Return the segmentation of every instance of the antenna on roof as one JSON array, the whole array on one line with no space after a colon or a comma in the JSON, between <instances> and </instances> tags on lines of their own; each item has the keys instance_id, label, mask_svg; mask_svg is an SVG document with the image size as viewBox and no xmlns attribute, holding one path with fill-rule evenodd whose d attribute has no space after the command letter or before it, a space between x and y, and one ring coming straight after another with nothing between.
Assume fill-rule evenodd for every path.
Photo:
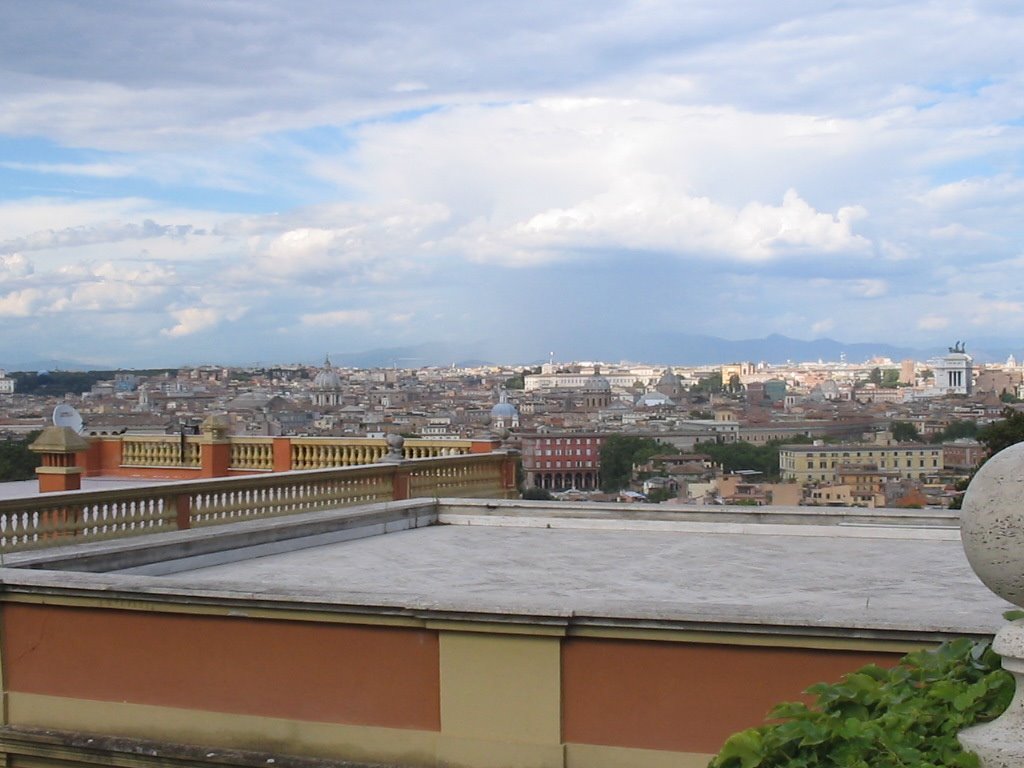
<instances>
[{"instance_id":1,"label":"antenna on roof","mask_svg":"<svg viewBox=\"0 0 1024 768\"><path fill-rule=\"evenodd\" d=\"M55 406L52 416L52 421L55 427L69 427L76 433L80 433L84 423L81 415L74 407L66 403L62 403Z\"/></svg>"}]
</instances>

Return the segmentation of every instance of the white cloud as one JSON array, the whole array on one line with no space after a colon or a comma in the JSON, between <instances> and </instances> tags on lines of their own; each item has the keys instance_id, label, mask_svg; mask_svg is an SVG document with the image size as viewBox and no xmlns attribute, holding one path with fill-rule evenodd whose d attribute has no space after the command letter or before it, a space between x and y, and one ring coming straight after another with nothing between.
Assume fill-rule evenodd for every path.
<instances>
[{"instance_id":1,"label":"white cloud","mask_svg":"<svg viewBox=\"0 0 1024 768\"><path fill-rule=\"evenodd\" d=\"M929 331L944 330L950 326L950 320L948 317L936 315L927 315L918 319L916 326L919 330Z\"/></svg>"},{"instance_id":2,"label":"white cloud","mask_svg":"<svg viewBox=\"0 0 1024 768\"><path fill-rule=\"evenodd\" d=\"M326 327L360 325L368 325L372 320L372 314L365 310L337 310L328 312L301 315L300 320L303 325L317 327Z\"/></svg>"},{"instance_id":3,"label":"white cloud","mask_svg":"<svg viewBox=\"0 0 1024 768\"><path fill-rule=\"evenodd\" d=\"M38 289L30 288L11 292L0 297L0 316L13 317L27 317L36 313L39 307L46 299L44 292Z\"/></svg>"},{"instance_id":4,"label":"white cloud","mask_svg":"<svg viewBox=\"0 0 1024 768\"><path fill-rule=\"evenodd\" d=\"M468 231L474 235L461 244L470 259L520 266L565 258L581 249L625 249L672 253L685 257L723 256L744 261L765 261L796 253L828 254L841 253L867 253L870 242L852 231L852 222L866 215L862 208L842 207L835 215L816 211L793 190L787 191L780 206L752 202L737 210L704 199L681 195L659 179L631 179L613 189L570 208L545 211L500 233L481 232L480 224Z\"/></svg>"},{"instance_id":5,"label":"white cloud","mask_svg":"<svg viewBox=\"0 0 1024 768\"><path fill-rule=\"evenodd\" d=\"M184 309L172 310L170 314L176 322L172 327L161 330L162 335L173 338L187 336L209 329L217 325L222 320L222 315L217 309L209 307L189 307Z\"/></svg>"},{"instance_id":6,"label":"white cloud","mask_svg":"<svg viewBox=\"0 0 1024 768\"><path fill-rule=\"evenodd\" d=\"M119 178L134 175L137 170L130 166L111 163L83 163L79 164L67 163L38 163L0 162L0 167L16 170L45 174L73 175L100 178Z\"/></svg>"},{"instance_id":7,"label":"white cloud","mask_svg":"<svg viewBox=\"0 0 1024 768\"><path fill-rule=\"evenodd\" d=\"M883 296L887 294L889 290L889 286L886 280L879 279L863 279L853 281L851 288L852 292L856 295L865 298L875 298Z\"/></svg>"},{"instance_id":8,"label":"white cloud","mask_svg":"<svg viewBox=\"0 0 1024 768\"><path fill-rule=\"evenodd\" d=\"M816 336L831 331L835 326L835 322L830 317L816 322L811 325L811 333Z\"/></svg>"},{"instance_id":9,"label":"white cloud","mask_svg":"<svg viewBox=\"0 0 1024 768\"><path fill-rule=\"evenodd\" d=\"M26 4L16 11L18 24L0 26L0 132L13 141L1 167L14 181L0 210L0 315L37 319L43 338L59 338L76 312L86 312L114 349L118 332L199 343L211 328L257 350L274 329L329 327L344 344L479 332L430 319L471 303L493 311L493 327L520 328L527 311L539 328L599 314L635 276L634 290L657 291L672 273L674 290L699 304L692 286L750 278L732 294L744 312L705 311L706 331L805 332L814 317L838 336L894 335L917 320L920 337L943 330L933 308L949 306L951 317L1000 330L1024 300L1014 277L1024 211L1024 180L1015 174L1024 144L1018 117L1024 98L1024 16L985 3L955 8L946 3L666 3L472 4L458 0L441 15L413 4L342 15L329 3L310 2L299 15L266 0L222 7L167 0L156 11L116 13L102 4L70 4L56 17ZM573 269L587 288L525 306L531 285L571 285ZM372 307L374 321L345 336L364 310L335 307ZM151 189L167 203L133 196L124 189ZM21 136L31 141L32 153L16 157ZM248 311L250 323L229 324Z\"/></svg>"},{"instance_id":10,"label":"white cloud","mask_svg":"<svg viewBox=\"0 0 1024 768\"><path fill-rule=\"evenodd\" d=\"M938 240L945 240L949 241L962 240L972 241L987 240L993 239L992 235L986 232L971 228L959 223L951 223L946 225L930 229L928 233L931 238Z\"/></svg>"},{"instance_id":11,"label":"white cloud","mask_svg":"<svg viewBox=\"0 0 1024 768\"><path fill-rule=\"evenodd\" d=\"M0 254L0 283L6 282L31 275L34 271L34 266L30 260L20 253L14 253L7 255Z\"/></svg>"},{"instance_id":12,"label":"white cloud","mask_svg":"<svg viewBox=\"0 0 1024 768\"><path fill-rule=\"evenodd\" d=\"M289 223L265 219L263 231L249 236L247 248L254 255L250 264L236 272L240 278L268 279L301 283L311 280L322 282L389 282L428 265L430 230L447 222L448 212L445 206L437 205L397 204L383 206L333 206L328 215L316 210L308 212L307 221L330 218L335 226L311 226L279 229ZM250 222L248 226L260 227L259 222Z\"/></svg>"}]
</instances>

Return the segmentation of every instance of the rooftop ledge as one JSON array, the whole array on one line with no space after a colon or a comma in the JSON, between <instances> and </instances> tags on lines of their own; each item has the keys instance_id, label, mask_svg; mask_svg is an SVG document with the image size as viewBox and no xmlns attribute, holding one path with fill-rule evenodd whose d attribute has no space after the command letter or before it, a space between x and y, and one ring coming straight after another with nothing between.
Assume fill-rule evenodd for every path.
<instances>
[{"instance_id":1,"label":"rooftop ledge","mask_svg":"<svg viewBox=\"0 0 1024 768\"><path fill-rule=\"evenodd\" d=\"M541 627L560 634L611 628L748 635L784 635L930 642L957 635L989 635L1002 624L1001 613L1011 607L986 589L971 570L961 548L956 513L931 510L679 507L639 509L633 505L442 499L413 499L4 555L0 560L5 600L101 599L107 607L135 603L201 606L239 616L262 612L314 611L334 620L372 620L416 624L450 621Z\"/></svg>"}]
</instances>

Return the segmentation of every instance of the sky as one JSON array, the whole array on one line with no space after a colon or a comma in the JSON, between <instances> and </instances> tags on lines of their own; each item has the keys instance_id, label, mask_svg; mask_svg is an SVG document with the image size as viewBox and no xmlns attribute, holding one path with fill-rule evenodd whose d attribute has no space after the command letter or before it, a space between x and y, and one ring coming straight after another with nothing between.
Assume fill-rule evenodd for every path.
<instances>
[{"instance_id":1,"label":"sky","mask_svg":"<svg viewBox=\"0 0 1024 768\"><path fill-rule=\"evenodd\" d=\"M313 361L325 355L431 342L506 362L599 355L603 340L649 330L754 339L768 334L923 346L982 337L1018 341L1024 321L1024 11L1017 0L775 0L599 0L548 2L383 2L244 0L4 0L0 16L0 365L44 358L100 366Z\"/></svg>"}]
</instances>

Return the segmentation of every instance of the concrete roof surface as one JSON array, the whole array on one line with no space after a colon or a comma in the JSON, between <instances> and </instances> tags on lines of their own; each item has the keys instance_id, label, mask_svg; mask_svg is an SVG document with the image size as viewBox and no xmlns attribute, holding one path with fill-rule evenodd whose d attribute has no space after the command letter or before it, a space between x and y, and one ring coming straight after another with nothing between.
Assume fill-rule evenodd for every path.
<instances>
[{"instance_id":1,"label":"concrete roof surface","mask_svg":"<svg viewBox=\"0 0 1024 768\"><path fill-rule=\"evenodd\" d=\"M971 571L958 540L924 530L893 538L860 537L837 528L834 535L799 535L801 526L791 526L795 534L759 533L654 530L603 530L462 524L432 526L237 561L153 578L171 586L205 590L244 590L247 594L290 595L342 604L395 606L452 611L687 621L714 623L973 633L992 632L1004 623L1001 613L1012 606L989 592Z\"/></svg>"}]
</instances>

